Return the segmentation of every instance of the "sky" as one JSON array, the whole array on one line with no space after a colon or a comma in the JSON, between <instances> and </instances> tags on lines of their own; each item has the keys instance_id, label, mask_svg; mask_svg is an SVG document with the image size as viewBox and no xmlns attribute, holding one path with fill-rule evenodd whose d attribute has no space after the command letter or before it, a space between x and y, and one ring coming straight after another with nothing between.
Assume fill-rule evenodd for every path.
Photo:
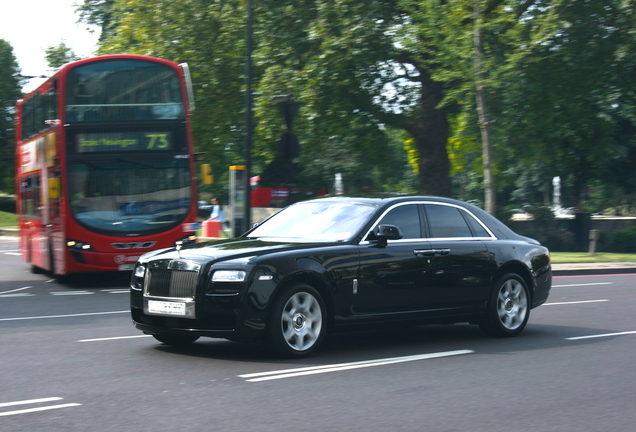
<instances>
[{"instance_id":1,"label":"sky","mask_svg":"<svg viewBox=\"0 0 636 432\"><path fill-rule=\"evenodd\" d=\"M76 4L82 3L82 0L2 0L2 5L0 9L0 38L10 43L22 73L26 76L49 76L54 72L48 68L45 58L45 49L51 46L56 46L63 42L75 52L79 57L88 57L94 54L99 34L99 29L93 26L94 33L89 32L87 25L82 23L78 24L79 15L75 12ZM30 91L39 85L44 79L33 79L25 86L24 91Z\"/></svg>"}]
</instances>

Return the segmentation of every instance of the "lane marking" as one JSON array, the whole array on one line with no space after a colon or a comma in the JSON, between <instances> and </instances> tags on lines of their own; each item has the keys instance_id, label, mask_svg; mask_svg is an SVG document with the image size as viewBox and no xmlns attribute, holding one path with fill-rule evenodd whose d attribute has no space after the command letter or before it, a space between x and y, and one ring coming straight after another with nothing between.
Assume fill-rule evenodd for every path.
<instances>
[{"instance_id":1,"label":"lane marking","mask_svg":"<svg viewBox=\"0 0 636 432\"><path fill-rule=\"evenodd\" d=\"M563 302L558 302L544 303L543 306L560 305L579 304L590 303L603 302L607 302L610 300L606 299L600 299L598 300L579 301Z\"/></svg>"},{"instance_id":2,"label":"lane marking","mask_svg":"<svg viewBox=\"0 0 636 432\"><path fill-rule=\"evenodd\" d=\"M44 316L24 317L4 318L0 318L0 321L11 321L24 320L41 319L64 318L75 317L92 316L101 315L129 313L131 311L127 310L125 311L99 312L93 313L70 314L66 315L54 315Z\"/></svg>"},{"instance_id":3,"label":"lane marking","mask_svg":"<svg viewBox=\"0 0 636 432\"><path fill-rule=\"evenodd\" d=\"M626 335L636 334L636 331L628 331L624 332L610 333L605 334L593 335L574 337L566 338L566 340L575 340L590 339L595 338L610 337Z\"/></svg>"},{"instance_id":4,"label":"lane marking","mask_svg":"<svg viewBox=\"0 0 636 432\"><path fill-rule=\"evenodd\" d=\"M458 350L454 351L390 358L347 363L301 368L237 375L249 382L257 382L295 377L318 374L342 371L392 364L447 357L466 354L475 353L471 350Z\"/></svg>"},{"instance_id":5,"label":"lane marking","mask_svg":"<svg viewBox=\"0 0 636 432\"><path fill-rule=\"evenodd\" d=\"M50 397L48 398L33 399L29 400L19 401L3 403L0 403L0 408L12 406L40 403L46 402L57 401L64 399L60 397Z\"/></svg>"},{"instance_id":6,"label":"lane marking","mask_svg":"<svg viewBox=\"0 0 636 432\"><path fill-rule=\"evenodd\" d=\"M32 286L28 286L20 288L19 288L12 290L1 292L0 291L0 295L11 293L28 289L32 288Z\"/></svg>"},{"instance_id":7,"label":"lane marking","mask_svg":"<svg viewBox=\"0 0 636 432\"><path fill-rule=\"evenodd\" d=\"M18 252L19 253L13 252L4 252L5 256L6 255L21 256L22 254Z\"/></svg>"},{"instance_id":8,"label":"lane marking","mask_svg":"<svg viewBox=\"0 0 636 432\"><path fill-rule=\"evenodd\" d=\"M16 293L12 294L4 294L0 295L0 297L4 298L13 297L26 297L35 296L35 294L27 293Z\"/></svg>"},{"instance_id":9,"label":"lane marking","mask_svg":"<svg viewBox=\"0 0 636 432\"><path fill-rule=\"evenodd\" d=\"M77 406L82 406L78 403L68 403L70 404L65 404L49 406L33 408L4 412L0 413L0 416L6 416L24 414L29 413L49 410L56 409L67 408Z\"/></svg>"},{"instance_id":10,"label":"lane marking","mask_svg":"<svg viewBox=\"0 0 636 432\"><path fill-rule=\"evenodd\" d=\"M50 292L49 294L56 296L64 296L83 295L90 295L94 294L94 292L86 291L65 291L61 292Z\"/></svg>"},{"instance_id":11,"label":"lane marking","mask_svg":"<svg viewBox=\"0 0 636 432\"><path fill-rule=\"evenodd\" d=\"M130 292L130 289L105 289L100 291L105 292L112 294L115 294L126 293L126 294Z\"/></svg>"},{"instance_id":12,"label":"lane marking","mask_svg":"<svg viewBox=\"0 0 636 432\"><path fill-rule=\"evenodd\" d=\"M106 341L117 340L126 339L141 338L145 338L152 337L151 335L147 335L143 334L144 335L124 336L116 337L102 338L86 339L82 340L78 340L78 342L87 342Z\"/></svg>"},{"instance_id":13,"label":"lane marking","mask_svg":"<svg viewBox=\"0 0 636 432\"><path fill-rule=\"evenodd\" d=\"M590 283L574 284L554 285L553 284L553 288L568 287L574 287L587 286L606 285L611 285L615 283L611 282L600 282L598 283Z\"/></svg>"},{"instance_id":14,"label":"lane marking","mask_svg":"<svg viewBox=\"0 0 636 432\"><path fill-rule=\"evenodd\" d=\"M16 410L12 411L0 412L0 417L30 413L48 410L65 408L77 406L81 406L83 404L75 403L69 403L63 404L45 406ZM60 397L50 397L48 398L43 398L19 401L0 403L0 408L12 407L22 405L26 405L43 403L64 400Z\"/></svg>"}]
</instances>

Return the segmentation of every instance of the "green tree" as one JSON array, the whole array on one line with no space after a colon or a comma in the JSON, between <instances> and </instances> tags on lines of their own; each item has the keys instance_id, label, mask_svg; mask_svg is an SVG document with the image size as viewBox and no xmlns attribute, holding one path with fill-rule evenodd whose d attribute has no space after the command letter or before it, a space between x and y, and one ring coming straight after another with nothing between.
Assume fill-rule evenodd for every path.
<instances>
[{"instance_id":1,"label":"green tree","mask_svg":"<svg viewBox=\"0 0 636 432\"><path fill-rule=\"evenodd\" d=\"M159 0L152 2L142 0L116 1L110 2L86 1L83 6L93 23L102 25L99 54L127 53L149 55L189 64L192 74L196 105L193 120L193 132L197 151L208 152L215 179L215 193L222 192L218 188L227 182L227 166L242 164L242 121L243 99L242 87L244 72L244 21L245 11L243 1L210 2L203 0L189 0L177 1ZM99 6L98 13L90 13L95 5Z\"/></svg>"},{"instance_id":2,"label":"green tree","mask_svg":"<svg viewBox=\"0 0 636 432\"><path fill-rule=\"evenodd\" d=\"M14 174L15 152L15 137L14 118L16 101L22 96L21 89L21 82L20 69L15 56L11 44L0 38L0 190L11 193L15 193L15 178Z\"/></svg>"},{"instance_id":3,"label":"green tree","mask_svg":"<svg viewBox=\"0 0 636 432\"><path fill-rule=\"evenodd\" d=\"M303 168L299 181L301 186L330 188L335 173L342 173L347 186L356 191L370 185L400 184L409 167L404 163L396 169L399 160L404 161L401 145L397 148L389 146L385 129L377 120L341 97L347 93L354 93L357 88L343 87L332 77L316 86L313 71L301 69L306 62L294 66L291 57L304 58L303 47L313 50L320 47L320 38L310 37L304 28L316 8L299 7L286 13L303 15L303 22L293 19L291 28L304 34L303 39L295 41L290 32L282 36L278 27L271 20L281 5L258 2L256 14L256 49L254 75L256 93L256 133L253 149L254 172L258 173L275 160L279 138L285 127L275 104L269 102L270 95L291 93L301 105L301 114L293 127L303 147L300 156ZM116 53L127 52L158 56L190 64L193 74L197 107L193 123L196 148L214 155L215 178L223 178L230 164L242 163L243 97L245 45L245 1L210 2L199 0L149 2L133 0L112 2L109 9L109 24L104 23L100 53ZM102 8L95 14L89 14L96 2L86 1L83 6L95 24L105 16ZM319 66L318 59L312 56L310 67ZM338 97L332 95L329 85L333 85ZM341 73L350 74L344 64ZM100 8L106 6L106 2L100 2Z\"/></svg>"},{"instance_id":4,"label":"green tree","mask_svg":"<svg viewBox=\"0 0 636 432\"><path fill-rule=\"evenodd\" d=\"M256 15L260 17L258 59L265 72L258 91L265 95L265 88L283 88L297 96L306 112L304 118L309 152L314 152L310 160L319 162L309 170L329 170L331 174L348 162L360 165L368 171L370 166L393 167L385 158L391 154L386 151L387 130L407 131L419 153L419 180L417 188L420 192L441 195L450 195L449 165L446 147L448 128L445 108L438 107L444 96L444 84L434 81L419 53L407 51L401 43L400 29L409 22L409 16L392 1L319 0L309 1L288 0L259 2ZM411 170L404 160L399 173L407 173ZM324 163L313 155L331 155Z\"/></svg>"},{"instance_id":5,"label":"green tree","mask_svg":"<svg viewBox=\"0 0 636 432\"><path fill-rule=\"evenodd\" d=\"M72 48L66 45L67 44L63 41L56 46L51 46L45 49L45 58L50 69L54 70L69 62L80 60L81 58L73 52Z\"/></svg>"},{"instance_id":6,"label":"green tree","mask_svg":"<svg viewBox=\"0 0 636 432\"><path fill-rule=\"evenodd\" d=\"M580 212L586 210L585 199L590 186L599 181L616 183L614 173L625 162L630 161L633 174L634 140L624 133L634 129L634 97L636 86L633 79L635 68L634 53L634 2L618 0L577 0L568 2L554 2L556 18L553 22L554 30L533 47L533 56L522 56L511 70L498 98L498 118L501 123L500 138L508 143L508 148L502 154L502 160L513 163L520 161L527 166L539 163L549 168L546 182L556 175L563 177L565 189L570 191L571 201ZM632 179L634 175L626 175L619 183Z\"/></svg>"}]
</instances>

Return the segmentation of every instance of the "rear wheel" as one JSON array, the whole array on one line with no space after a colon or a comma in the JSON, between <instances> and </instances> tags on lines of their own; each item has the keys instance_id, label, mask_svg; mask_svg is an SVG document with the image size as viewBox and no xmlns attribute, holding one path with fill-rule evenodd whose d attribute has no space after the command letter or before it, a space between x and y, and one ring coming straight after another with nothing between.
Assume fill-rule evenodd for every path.
<instances>
[{"instance_id":1,"label":"rear wheel","mask_svg":"<svg viewBox=\"0 0 636 432\"><path fill-rule=\"evenodd\" d=\"M168 334L153 334L152 336L158 341L171 346L178 347L182 347L187 346L193 343L200 338L197 336L186 335Z\"/></svg>"},{"instance_id":2,"label":"rear wheel","mask_svg":"<svg viewBox=\"0 0 636 432\"><path fill-rule=\"evenodd\" d=\"M481 328L486 334L497 337L508 337L515 336L521 332L525 327L528 321L530 312L530 298L528 288L524 280L517 274L511 273L503 276L497 281L492 292L487 308L485 316L480 325Z\"/></svg>"},{"instance_id":3,"label":"rear wheel","mask_svg":"<svg viewBox=\"0 0 636 432\"><path fill-rule=\"evenodd\" d=\"M286 290L274 303L268 325L268 334L269 344L274 353L281 356L291 358L298 358L306 356L313 352L321 343L326 329L326 309L321 295L311 286L304 284L297 284Z\"/></svg>"}]
</instances>

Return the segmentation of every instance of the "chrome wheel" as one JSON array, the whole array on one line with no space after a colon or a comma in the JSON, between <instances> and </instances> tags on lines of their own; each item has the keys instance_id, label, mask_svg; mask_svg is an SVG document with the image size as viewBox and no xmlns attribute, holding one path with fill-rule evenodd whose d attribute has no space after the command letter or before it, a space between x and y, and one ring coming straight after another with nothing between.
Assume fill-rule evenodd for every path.
<instances>
[{"instance_id":1,"label":"chrome wheel","mask_svg":"<svg viewBox=\"0 0 636 432\"><path fill-rule=\"evenodd\" d=\"M494 285L485 313L479 324L482 330L488 335L498 337L509 337L518 335L525 327L529 319L531 303L529 291L524 279L517 274L513 273L509 273L499 278Z\"/></svg>"},{"instance_id":2,"label":"chrome wheel","mask_svg":"<svg viewBox=\"0 0 636 432\"><path fill-rule=\"evenodd\" d=\"M525 323L528 312L528 299L525 288L519 280L515 279L508 279L499 290L497 298L497 313L500 323L508 330L513 331L517 329Z\"/></svg>"},{"instance_id":3,"label":"chrome wheel","mask_svg":"<svg viewBox=\"0 0 636 432\"><path fill-rule=\"evenodd\" d=\"M299 352L303 352L313 347L316 343L322 334L323 318L322 307L316 298L311 293L301 291L294 294L288 299L283 308L280 321L283 338L287 344L291 349Z\"/></svg>"}]
</instances>

